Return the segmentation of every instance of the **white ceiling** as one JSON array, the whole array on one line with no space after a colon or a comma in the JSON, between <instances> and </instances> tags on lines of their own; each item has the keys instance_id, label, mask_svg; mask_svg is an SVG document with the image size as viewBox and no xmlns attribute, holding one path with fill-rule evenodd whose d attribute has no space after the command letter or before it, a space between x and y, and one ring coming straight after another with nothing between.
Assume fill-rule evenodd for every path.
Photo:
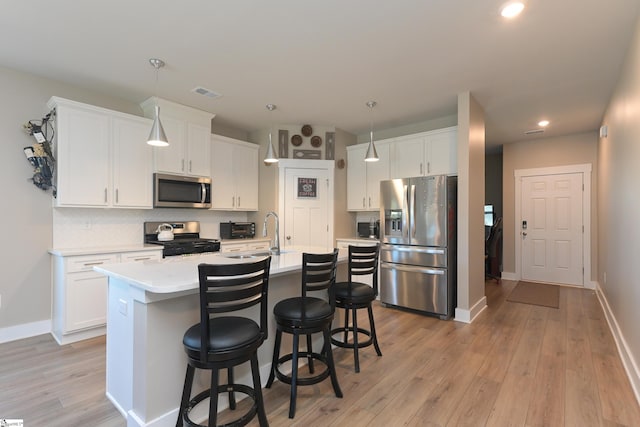
<instances>
[{"instance_id":1,"label":"white ceiling","mask_svg":"<svg viewBox=\"0 0 640 427\"><path fill-rule=\"evenodd\" d=\"M469 90L486 111L487 146L528 139L523 132L535 128L539 119L547 118L552 122L543 136L559 135L597 129L616 81L635 25L640 0L528 0L524 13L510 22L498 16L503 0L405 0L399 1L345 0L302 1L298 0L194 0L174 1L140 0L76 1L15 0L2 3L0 22L0 65L85 87L138 103L154 95L217 114L214 123L249 131L267 127L272 123L329 125L356 134L367 132L372 117L376 128L395 127L456 113L457 94ZM200 85L224 95L213 100L190 92ZM154 56L168 63L157 76L147 60ZM368 100L379 102L372 114L365 104ZM270 116L265 104L274 103L279 108Z\"/></svg>"}]
</instances>

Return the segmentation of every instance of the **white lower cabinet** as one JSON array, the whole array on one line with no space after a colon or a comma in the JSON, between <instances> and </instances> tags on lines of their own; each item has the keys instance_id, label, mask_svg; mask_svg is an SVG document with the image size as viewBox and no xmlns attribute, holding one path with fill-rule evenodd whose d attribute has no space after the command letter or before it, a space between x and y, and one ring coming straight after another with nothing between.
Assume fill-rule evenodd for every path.
<instances>
[{"instance_id":1,"label":"white lower cabinet","mask_svg":"<svg viewBox=\"0 0 640 427\"><path fill-rule=\"evenodd\" d=\"M124 262L142 261L162 258L161 249L155 250L100 254L65 256L54 256L52 261L53 267L52 334L58 343L62 345L105 334L108 282L107 277L92 270L94 266Z\"/></svg>"},{"instance_id":2,"label":"white lower cabinet","mask_svg":"<svg viewBox=\"0 0 640 427\"><path fill-rule=\"evenodd\" d=\"M222 253L241 252L253 251L264 250L270 250L270 240L253 240L251 241L242 241L238 242L234 241L222 241L220 250Z\"/></svg>"}]
</instances>

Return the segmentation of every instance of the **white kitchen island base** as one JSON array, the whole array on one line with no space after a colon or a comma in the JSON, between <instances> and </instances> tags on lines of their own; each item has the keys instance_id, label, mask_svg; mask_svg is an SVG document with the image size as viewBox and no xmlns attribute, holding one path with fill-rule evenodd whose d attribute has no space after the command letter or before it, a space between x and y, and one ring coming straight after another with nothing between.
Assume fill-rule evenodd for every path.
<instances>
[{"instance_id":1,"label":"white kitchen island base","mask_svg":"<svg viewBox=\"0 0 640 427\"><path fill-rule=\"evenodd\" d=\"M216 254L175 260L152 261L144 263L103 266L96 269L109 277L107 325L107 365L106 394L127 420L127 426L163 427L176 425L187 362L187 358L183 348L182 337L188 328L199 321L199 303L197 269L199 263L219 263L242 262ZM272 257L268 297L269 313L273 313L273 306L282 299L299 295L301 291L301 250ZM269 315L269 337L259 349L258 355L262 383L266 383L270 368L275 335L275 320ZM209 371L197 370L192 395L209 388ZM249 363L234 368L236 383L251 384ZM340 251L338 279L346 277L346 253ZM245 311L245 315L258 318L258 306ZM282 348L290 347L292 343L283 338ZM327 252L317 248L307 248L306 252ZM223 397L220 403L220 410L228 407ZM319 334L314 345L321 346L321 338Z\"/></svg>"}]
</instances>

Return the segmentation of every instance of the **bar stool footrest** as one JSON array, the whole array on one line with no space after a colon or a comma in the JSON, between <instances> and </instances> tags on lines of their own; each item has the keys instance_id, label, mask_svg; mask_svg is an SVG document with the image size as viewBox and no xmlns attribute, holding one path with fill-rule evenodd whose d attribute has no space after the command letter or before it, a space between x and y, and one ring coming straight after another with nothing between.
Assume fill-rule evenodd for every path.
<instances>
[{"instance_id":1,"label":"bar stool footrest","mask_svg":"<svg viewBox=\"0 0 640 427\"><path fill-rule=\"evenodd\" d=\"M331 343L337 347L354 349L354 343L350 342L345 342L332 337L339 333L344 334L345 330L349 333L353 333L355 329L351 326L345 329L344 327L336 328L331 330ZM363 341L358 340L358 348L366 347L373 344L373 340L371 331L361 328L357 328L357 333L365 335L369 337L369 338Z\"/></svg>"},{"instance_id":2,"label":"bar stool footrest","mask_svg":"<svg viewBox=\"0 0 640 427\"><path fill-rule=\"evenodd\" d=\"M228 393L232 388L234 392L243 393L253 400L253 404L246 413L239 418L235 420L218 427L238 427L247 425L253 418L257 412L257 403L255 397L255 391L253 388L243 384L225 384L219 386L219 390L218 394ZM194 427L208 427L205 425L197 424L189 418L190 411L197 405L210 396L211 392L211 388L200 393L190 400L183 416L183 421L185 426Z\"/></svg>"},{"instance_id":3,"label":"bar stool footrest","mask_svg":"<svg viewBox=\"0 0 640 427\"><path fill-rule=\"evenodd\" d=\"M298 385L302 386L315 384L320 382L329 377L330 371L326 357L320 353L298 352L298 359L307 359L310 355L314 361L320 361L325 365L325 369L318 374L310 377L302 377L298 376L296 381ZM279 366L288 361L292 360L294 354L288 354L279 358L274 370L275 374L279 381L290 385L292 381L291 375L287 375L280 371Z\"/></svg>"}]
</instances>

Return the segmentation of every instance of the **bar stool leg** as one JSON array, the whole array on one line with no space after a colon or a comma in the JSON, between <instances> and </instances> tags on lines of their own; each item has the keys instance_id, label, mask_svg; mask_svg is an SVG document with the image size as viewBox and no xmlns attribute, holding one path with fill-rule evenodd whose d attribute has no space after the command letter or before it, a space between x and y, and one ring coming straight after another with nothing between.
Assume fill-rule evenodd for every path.
<instances>
[{"instance_id":1,"label":"bar stool leg","mask_svg":"<svg viewBox=\"0 0 640 427\"><path fill-rule=\"evenodd\" d=\"M356 374L360 372L359 362L358 341L358 332L357 315L356 308L352 308L353 335L353 346L354 352L355 370Z\"/></svg>"},{"instance_id":2,"label":"bar stool leg","mask_svg":"<svg viewBox=\"0 0 640 427\"><path fill-rule=\"evenodd\" d=\"M291 380L290 403L289 418L293 419L295 415L297 388L298 364L298 355L299 337L298 333L293 333L293 342L292 365Z\"/></svg>"},{"instance_id":3,"label":"bar stool leg","mask_svg":"<svg viewBox=\"0 0 640 427\"><path fill-rule=\"evenodd\" d=\"M336 370L333 358L331 346L331 326L330 324L323 330L324 342L324 348L325 356L327 360L327 364L330 371L330 375L333 388L335 393L337 397L342 398L343 395L339 386L337 378Z\"/></svg>"},{"instance_id":4,"label":"bar stool leg","mask_svg":"<svg viewBox=\"0 0 640 427\"><path fill-rule=\"evenodd\" d=\"M344 318L345 316L344 329L344 336L343 343L345 343L345 345L348 341L348 327L349 315L349 311L348 307L345 307L345 313Z\"/></svg>"},{"instance_id":5,"label":"bar stool leg","mask_svg":"<svg viewBox=\"0 0 640 427\"><path fill-rule=\"evenodd\" d=\"M228 383L230 387L229 387L228 391L229 407L232 411L236 409L236 404L235 395L233 391L234 377L233 372L233 368L229 366L228 371Z\"/></svg>"},{"instance_id":6,"label":"bar stool leg","mask_svg":"<svg viewBox=\"0 0 640 427\"><path fill-rule=\"evenodd\" d=\"M185 380L179 413L178 415L178 419L176 423L176 427L183 427L183 414L187 406L189 401L194 377L195 369L192 365L187 365Z\"/></svg>"},{"instance_id":7,"label":"bar stool leg","mask_svg":"<svg viewBox=\"0 0 640 427\"><path fill-rule=\"evenodd\" d=\"M370 303L367 308L368 308L368 312L370 325L371 334L374 346L378 356L382 356L382 354L378 344L373 315L372 305Z\"/></svg>"},{"instance_id":8,"label":"bar stool leg","mask_svg":"<svg viewBox=\"0 0 640 427\"><path fill-rule=\"evenodd\" d=\"M251 361L251 366L253 381L255 400L257 407L258 416L260 427L268 427L268 423L264 406L264 402L262 393L261 388L261 384L259 371L259 367L256 353L252 356Z\"/></svg>"},{"instance_id":9,"label":"bar stool leg","mask_svg":"<svg viewBox=\"0 0 640 427\"><path fill-rule=\"evenodd\" d=\"M277 369L282 335L282 331L280 329L276 329L276 334L274 346L274 351L273 356L270 373L268 380L265 386L266 388L270 388L275 378L275 370Z\"/></svg>"},{"instance_id":10,"label":"bar stool leg","mask_svg":"<svg viewBox=\"0 0 640 427\"><path fill-rule=\"evenodd\" d=\"M307 357L309 369L309 371L312 375L314 372L314 365L312 353L312 337L311 333L306 335L307 347Z\"/></svg>"},{"instance_id":11,"label":"bar stool leg","mask_svg":"<svg viewBox=\"0 0 640 427\"><path fill-rule=\"evenodd\" d=\"M211 376L210 402L209 409L209 426L217 426L218 395L219 373L218 369L212 369Z\"/></svg>"}]
</instances>

